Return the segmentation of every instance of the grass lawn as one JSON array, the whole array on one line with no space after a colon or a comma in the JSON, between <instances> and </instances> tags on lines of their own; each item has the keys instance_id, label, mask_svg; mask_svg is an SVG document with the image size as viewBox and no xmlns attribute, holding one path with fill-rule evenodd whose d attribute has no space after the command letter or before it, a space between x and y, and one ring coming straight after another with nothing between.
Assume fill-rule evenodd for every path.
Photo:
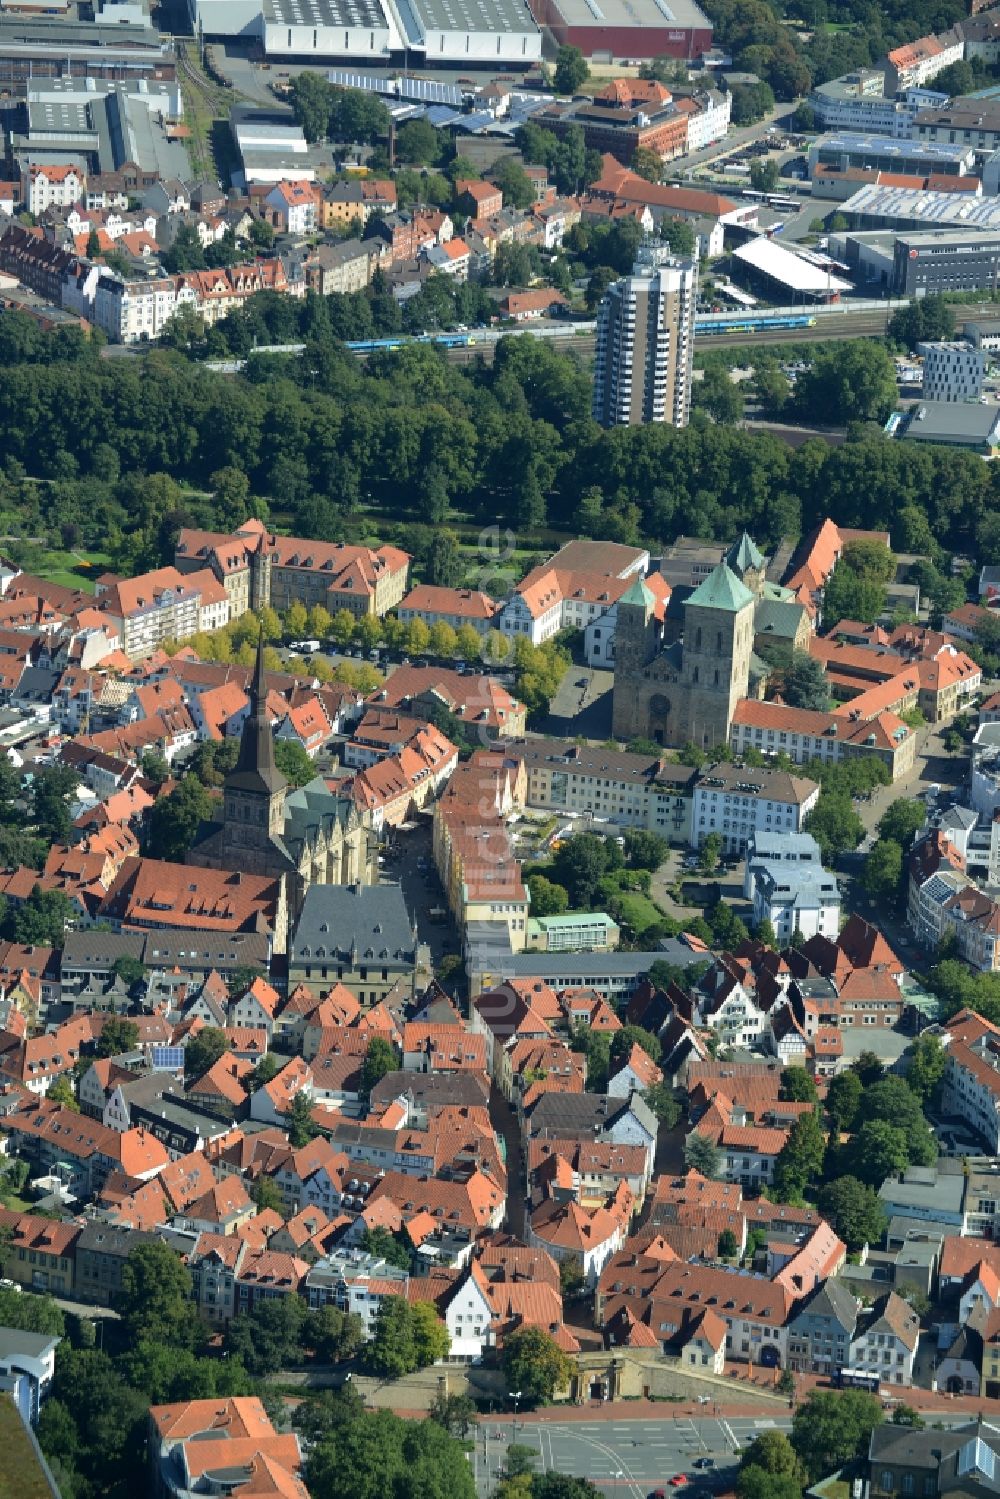
<instances>
[{"instance_id":1,"label":"grass lawn","mask_svg":"<svg viewBox=\"0 0 1000 1499\"><path fill-rule=\"evenodd\" d=\"M10 1189L5 1188L2 1195L3 1206L10 1211L31 1213L36 1205L33 1201L26 1198Z\"/></svg>"},{"instance_id":2,"label":"grass lawn","mask_svg":"<svg viewBox=\"0 0 1000 1499\"><path fill-rule=\"evenodd\" d=\"M39 576L61 585L93 592L96 578L111 565L109 554L97 551L82 551L78 552L54 550L44 552L40 563L35 570Z\"/></svg>"},{"instance_id":3,"label":"grass lawn","mask_svg":"<svg viewBox=\"0 0 1000 1499\"><path fill-rule=\"evenodd\" d=\"M619 898L620 918L633 932L638 933L663 919L663 913L650 898L639 892L623 892Z\"/></svg>"},{"instance_id":4,"label":"grass lawn","mask_svg":"<svg viewBox=\"0 0 1000 1499\"><path fill-rule=\"evenodd\" d=\"M0 1396L0 1449L3 1453L3 1461L0 1465L0 1499L51 1499L52 1492L40 1464L36 1451L11 1399L7 1396Z\"/></svg>"}]
</instances>

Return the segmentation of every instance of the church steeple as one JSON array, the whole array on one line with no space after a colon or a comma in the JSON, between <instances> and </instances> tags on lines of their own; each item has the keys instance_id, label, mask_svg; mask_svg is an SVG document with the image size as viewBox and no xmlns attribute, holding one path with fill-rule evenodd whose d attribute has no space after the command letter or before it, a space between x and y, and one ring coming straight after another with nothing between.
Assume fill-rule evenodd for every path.
<instances>
[{"instance_id":1,"label":"church steeple","mask_svg":"<svg viewBox=\"0 0 1000 1499\"><path fill-rule=\"evenodd\" d=\"M230 786L243 791L265 791L270 795L282 794L288 784L275 764L273 735L266 708L267 694L264 664L264 640L261 631L250 692L250 711L242 729L239 755L234 770L226 781L227 790Z\"/></svg>"}]
</instances>

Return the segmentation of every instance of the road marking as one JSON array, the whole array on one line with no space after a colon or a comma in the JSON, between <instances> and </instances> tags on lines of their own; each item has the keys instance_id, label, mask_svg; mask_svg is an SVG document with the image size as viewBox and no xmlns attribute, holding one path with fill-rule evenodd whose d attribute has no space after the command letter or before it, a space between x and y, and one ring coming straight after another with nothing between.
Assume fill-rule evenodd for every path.
<instances>
[{"instance_id":1,"label":"road marking","mask_svg":"<svg viewBox=\"0 0 1000 1499\"><path fill-rule=\"evenodd\" d=\"M776 1424L773 1419L755 1419L753 1423L754 1427L759 1430L768 1429L774 1429Z\"/></svg>"}]
</instances>

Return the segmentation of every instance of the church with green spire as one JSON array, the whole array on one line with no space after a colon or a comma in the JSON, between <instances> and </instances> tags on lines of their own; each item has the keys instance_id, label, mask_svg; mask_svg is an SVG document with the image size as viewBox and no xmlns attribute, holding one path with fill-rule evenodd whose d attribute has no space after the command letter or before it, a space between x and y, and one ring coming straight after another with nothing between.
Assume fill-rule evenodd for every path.
<instances>
[{"instance_id":1,"label":"church with green spire","mask_svg":"<svg viewBox=\"0 0 1000 1499\"><path fill-rule=\"evenodd\" d=\"M745 697L761 696L767 670L754 652L760 612L772 587L765 582L765 560L750 536L744 532L707 576L689 594L680 605L680 630L674 620L669 625L651 590L639 578L617 603L612 733L618 739L647 738L670 748L692 743L706 749L728 742L736 704Z\"/></svg>"}]
</instances>

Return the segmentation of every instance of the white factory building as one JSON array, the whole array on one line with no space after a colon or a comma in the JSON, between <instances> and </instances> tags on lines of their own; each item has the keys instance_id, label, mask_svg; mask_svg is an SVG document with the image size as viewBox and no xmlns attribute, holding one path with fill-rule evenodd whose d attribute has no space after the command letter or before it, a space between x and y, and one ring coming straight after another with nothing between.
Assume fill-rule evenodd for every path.
<instances>
[{"instance_id":1,"label":"white factory building","mask_svg":"<svg viewBox=\"0 0 1000 1499\"><path fill-rule=\"evenodd\" d=\"M494 65L526 68L541 59L541 33L524 0L187 0L193 28L208 37L257 37L268 57L308 60L347 59L362 62L397 60L413 66L459 64L474 66Z\"/></svg>"}]
</instances>

